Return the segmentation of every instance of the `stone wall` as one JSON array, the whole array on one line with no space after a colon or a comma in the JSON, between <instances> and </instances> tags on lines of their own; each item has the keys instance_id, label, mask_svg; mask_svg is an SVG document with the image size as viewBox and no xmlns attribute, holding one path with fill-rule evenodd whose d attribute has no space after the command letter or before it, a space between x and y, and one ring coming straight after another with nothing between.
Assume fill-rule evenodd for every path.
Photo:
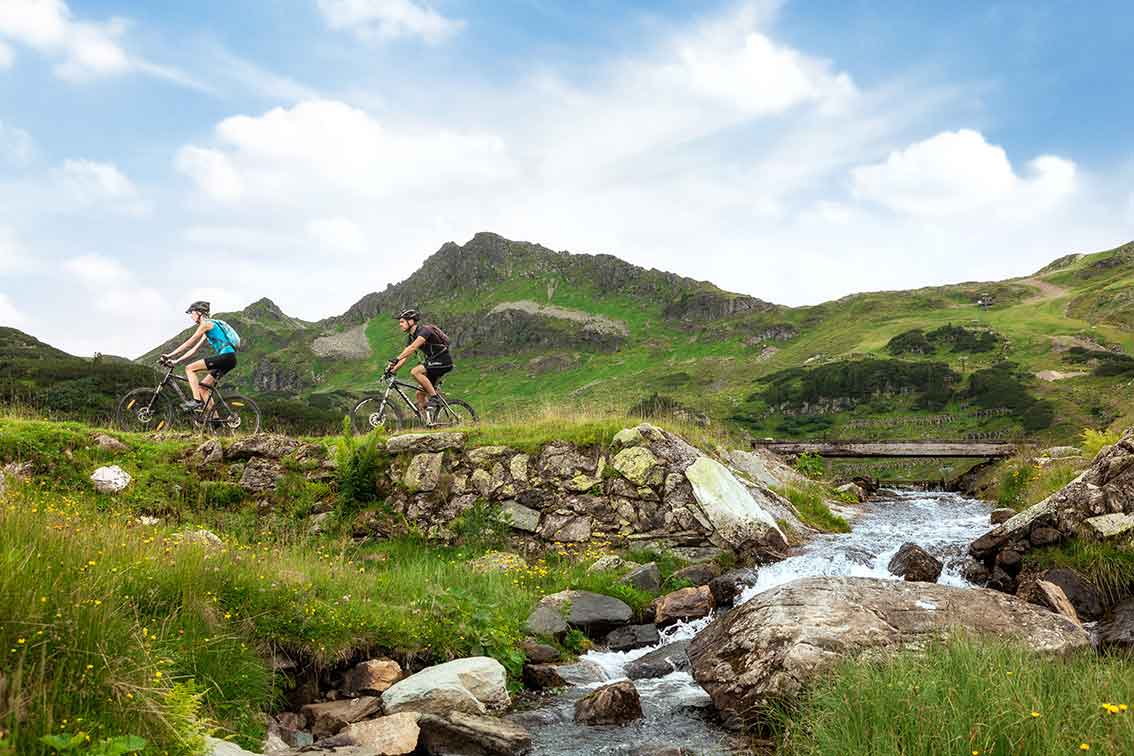
<instances>
[{"instance_id":1,"label":"stone wall","mask_svg":"<svg viewBox=\"0 0 1134 756\"><path fill-rule=\"evenodd\" d=\"M496 504L510 517L513 529L531 541L547 543L581 542L601 538L675 546L715 546L754 560L774 559L787 548L787 537L777 521L788 522L796 532L806 531L788 502L755 480L695 448L677 436L647 423L619 432L608 449L581 448L562 441L553 441L532 455L497 445L467 449L462 433L409 434L389 439L387 451L395 457L390 470L391 493L386 500L395 510L436 538L448 538L451 521L480 502Z\"/></svg>"}]
</instances>

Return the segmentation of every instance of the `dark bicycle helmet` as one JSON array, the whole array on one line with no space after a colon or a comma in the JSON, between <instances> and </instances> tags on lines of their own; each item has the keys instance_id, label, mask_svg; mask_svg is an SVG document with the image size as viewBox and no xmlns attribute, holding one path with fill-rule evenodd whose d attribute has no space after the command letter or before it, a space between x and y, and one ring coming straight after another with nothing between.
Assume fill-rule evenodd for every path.
<instances>
[{"instance_id":1,"label":"dark bicycle helmet","mask_svg":"<svg viewBox=\"0 0 1134 756\"><path fill-rule=\"evenodd\" d=\"M202 313L206 317L210 315L210 303L205 301L197 301L192 303L186 311L187 314L195 311Z\"/></svg>"},{"instance_id":2,"label":"dark bicycle helmet","mask_svg":"<svg viewBox=\"0 0 1134 756\"><path fill-rule=\"evenodd\" d=\"M420 317L418 310L411 308L405 310L395 317L395 319L402 320L400 319L419 321Z\"/></svg>"}]
</instances>

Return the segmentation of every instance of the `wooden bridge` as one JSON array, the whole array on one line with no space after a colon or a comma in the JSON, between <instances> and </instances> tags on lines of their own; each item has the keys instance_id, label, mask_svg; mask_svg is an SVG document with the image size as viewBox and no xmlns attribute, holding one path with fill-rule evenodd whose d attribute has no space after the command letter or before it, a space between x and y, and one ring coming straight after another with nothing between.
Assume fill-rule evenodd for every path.
<instances>
[{"instance_id":1,"label":"wooden bridge","mask_svg":"<svg viewBox=\"0 0 1134 756\"><path fill-rule=\"evenodd\" d=\"M782 454L789 455L808 453L829 458L945 457L966 458L1002 458L1011 456L1017 452L1017 445L1009 442L985 441L829 441L780 441L767 439L752 441L752 445Z\"/></svg>"}]
</instances>

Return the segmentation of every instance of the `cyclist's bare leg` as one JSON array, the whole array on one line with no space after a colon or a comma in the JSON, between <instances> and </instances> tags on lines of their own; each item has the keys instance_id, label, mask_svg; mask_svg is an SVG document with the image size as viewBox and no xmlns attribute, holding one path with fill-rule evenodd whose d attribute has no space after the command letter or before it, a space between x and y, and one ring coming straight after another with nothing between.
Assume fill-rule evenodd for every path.
<instances>
[{"instance_id":1,"label":"cyclist's bare leg","mask_svg":"<svg viewBox=\"0 0 1134 756\"><path fill-rule=\"evenodd\" d=\"M214 377L210 372L205 378L200 381L201 391L205 396L204 403L205 406L202 409L203 414L207 417L214 404L212 387L216 381Z\"/></svg>"},{"instance_id":2,"label":"cyclist's bare leg","mask_svg":"<svg viewBox=\"0 0 1134 756\"><path fill-rule=\"evenodd\" d=\"M428 398L436 395L436 390L432 383L427 376L425 366L418 364L411 370L411 374L421 387L417 394L417 403L420 410L424 413Z\"/></svg>"},{"instance_id":3,"label":"cyclist's bare leg","mask_svg":"<svg viewBox=\"0 0 1134 756\"><path fill-rule=\"evenodd\" d=\"M198 372L206 370L205 360L201 359L188 364L185 369L185 374L190 386L190 390L192 397L198 401L202 401L202 395L204 392L201 388L201 381L198 376ZM209 375L206 380L212 379Z\"/></svg>"}]
</instances>

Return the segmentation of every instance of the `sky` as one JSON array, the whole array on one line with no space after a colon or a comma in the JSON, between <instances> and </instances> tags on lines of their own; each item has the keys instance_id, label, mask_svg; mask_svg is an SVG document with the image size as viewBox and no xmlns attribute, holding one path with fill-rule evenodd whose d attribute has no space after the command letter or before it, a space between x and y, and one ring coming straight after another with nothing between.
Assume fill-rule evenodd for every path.
<instances>
[{"instance_id":1,"label":"sky","mask_svg":"<svg viewBox=\"0 0 1134 756\"><path fill-rule=\"evenodd\" d=\"M141 354L188 325L187 303L204 298L218 311L237 310L266 295L292 316L313 320L341 313L363 295L404 279L447 240L463 243L482 230L571 252L604 253L787 305L811 304L855 293L1027 275L1060 255L1109 249L1134 238L1134 69L1129 60L1134 7L1129 1L885 3L859 1L373 0L196 0L192 3L140 3L123 0L0 0L0 321L75 354Z\"/></svg>"}]
</instances>

